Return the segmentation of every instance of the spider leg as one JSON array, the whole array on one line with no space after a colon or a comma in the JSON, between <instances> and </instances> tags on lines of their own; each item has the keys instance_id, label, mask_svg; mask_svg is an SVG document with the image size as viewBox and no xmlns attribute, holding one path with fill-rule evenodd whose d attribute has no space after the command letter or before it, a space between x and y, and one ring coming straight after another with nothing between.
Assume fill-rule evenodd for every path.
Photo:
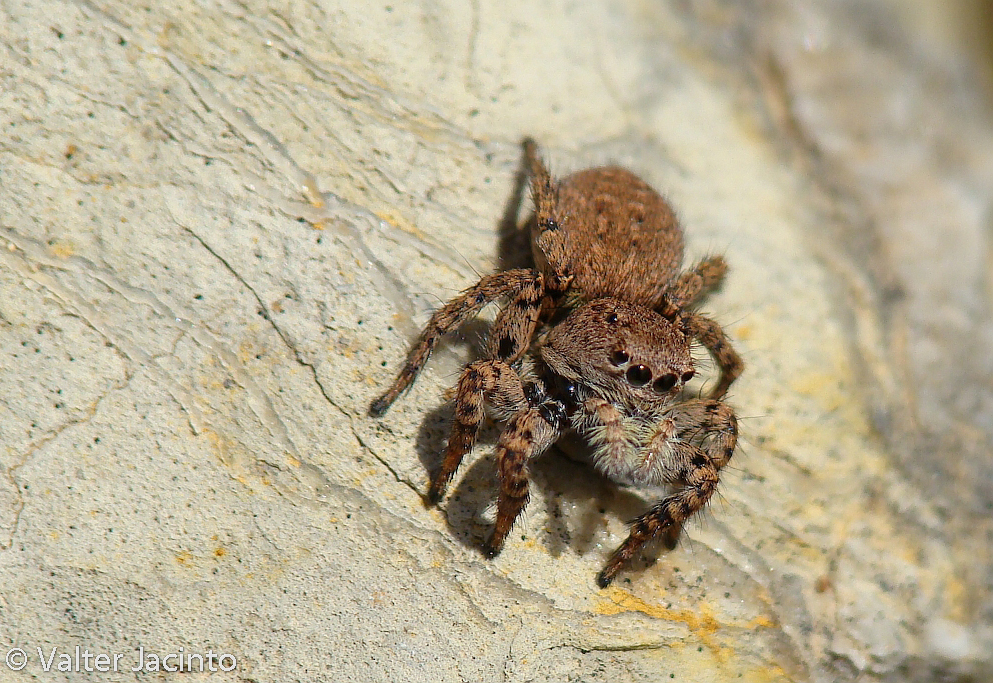
<instances>
[{"instance_id":1,"label":"spider leg","mask_svg":"<svg viewBox=\"0 0 993 683\"><path fill-rule=\"evenodd\" d=\"M432 480L428 494L429 503L435 504L441 500L448 485L465 456L474 447L479 428L484 418L484 401L489 401L501 413L515 413L528 408L528 403L520 376L508 363L497 360L481 360L468 364L463 371L456 388L454 419L442 466Z\"/></svg>"},{"instance_id":2,"label":"spider leg","mask_svg":"<svg viewBox=\"0 0 993 683\"><path fill-rule=\"evenodd\" d=\"M671 480L673 468L667 464L666 458L670 455L664 443L665 437L673 435L675 428L672 418L665 418L654 423L644 417L625 416L615 405L601 399L595 398L585 401L583 416L572 418L578 430L584 434L594 448L593 461L598 470L613 481L638 484L657 485ZM665 546L671 550L675 547L682 527L675 525L662 532ZM662 445L655 445L661 436L663 440Z\"/></svg>"},{"instance_id":3,"label":"spider leg","mask_svg":"<svg viewBox=\"0 0 993 683\"><path fill-rule=\"evenodd\" d=\"M632 523L628 538L614 553L597 578L599 587L606 587L642 546L660 534L669 534L672 529L679 529L686 520L706 505L717 487L721 469L730 460L737 442L737 421L732 409L722 402L711 400L697 400L678 405L671 413L673 434L668 426L657 433L649 442L648 447L658 449L665 447L670 453L665 466L672 469L671 477L683 483L683 488L662 500Z\"/></svg>"},{"instance_id":4,"label":"spider leg","mask_svg":"<svg viewBox=\"0 0 993 683\"><path fill-rule=\"evenodd\" d=\"M695 313L683 313L682 318L682 324L688 338L697 340L706 348L717 364L720 370L720 377L718 383L710 393L710 398L718 399L724 396L730 386L740 375L744 368L743 361L734 349L724 331L715 321Z\"/></svg>"},{"instance_id":5,"label":"spider leg","mask_svg":"<svg viewBox=\"0 0 993 683\"><path fill-rule=\"evenodd\" d=\"M668 288L661 312L665 315L673 315L678 311L696 304L705 294L719 286L722 282L727 272L727 264L722 256L714 255L703 259L689 269L682 272L672 285Z\"/></svg>"},{"instance_id":6,"label":"spider leg","mask_svg":"<svg viewBox=\"0 0 993 683\"><path fill-rule=\"evenodd\" d=\"M541 159L538 153L537 143L531 138L525 138L524 143L524 151L531 179L532 195L538 217L549 216L557 200L555 185L549 171Z\"/></svg>"},{"instance_id":7,"label":"spider leg","mask_svg":"<svg viewBox=\"0 0 993 683\"><path fill-rule=\"evenodd\" d=\"M538 307L531 305L534 290L541 292L543 279L539 272L529 269L516 269L486 276L434 313L418 340L410 350L405 364L389 389L370 405L370 415L377 416L384 414L397 398L414 380L424 366L434 348L442 337L476 315L488 303L505 296L512 297L512 305L498 318L512 340L514 355L507 357L514 360L526 350L539 312ZM522 310L525 314L523 323L518 321ZM511 331L521 337L510 336Z\"/></svg>"},{"instance_id":8,"label":"spider leg","mask_svg":"<svg viewBox=\"0 0 993 683\"><path fill-rule=\"evenodd\" d=\"M498 443L497 454L500 488L495 525L492 534L484 546L485 553L492 557L500 552L513 525L527 503L529 497L528 462L540 455L552 445L561 433L561 425L550 422L542 405L518 412L509 422Z\"/></svg>"},{"instance_id":9,"label":"spider leg","mask_svg":"<svg viewBox=\"0 0 993 683\"><path fill-rule=\"evenodd\" d=\"M545 275L545 294L551 295L552 304L568 290L575 276L569 265L576 255L570 252L570 246L561 224L563 218L560 203L559 186L554 180L538 153L537 145L533 139L527 138L524 142L524 151L530 174L532 199L535 209L535 223L531 231L532 250L538 267Z\"/></svg>"},{"instance_id":10,"label":"spider leg","mask_svg":"<svg viewBox=\"0 0 993 683\"><path fill-rule=\"evenodd\" d=\"M736 416L732 408L722 401L711 399L694 399L677 404L670 412L672 427L677 438L684 440L692 440L702 443L701 448L709 459L720 469L728 463L732 456L737 443L738 432ZM656 441L663 439L667 440L671 438L667 430L655 432L652 439Z\"/></svg>"},{"instance_id":11,"label":"spider leg","mask_svg":"<svg viewBox=\"0 0 993 683\"><path fill-rule=\"evenodd\" d=\"M538 273L532 280L521 282L508 304L498 315L490 332L486 348L486 358L501 360L512 364L521 357L529 346L541 312L543 303L543 277Z\"/></svg>"}]
</instances>

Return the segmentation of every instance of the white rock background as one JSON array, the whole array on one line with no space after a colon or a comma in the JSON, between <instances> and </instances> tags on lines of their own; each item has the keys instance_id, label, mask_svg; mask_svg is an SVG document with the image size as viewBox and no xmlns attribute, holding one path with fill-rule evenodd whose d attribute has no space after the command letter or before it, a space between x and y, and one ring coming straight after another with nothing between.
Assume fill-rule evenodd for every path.
<instances>
[{"instance_id":1,"label":"white rock background","mask_svg":"<svg viewBox=\"0 0 993 683\"><path fill-rule=\"evenodd\" d=\"M670 2L440 2L132 3L4 0L0 13L0 649L23 648L32 658L18 674L0 663L0 680L134 680L134 674L44 673L34 648L116 653L229 652L238 658L235 671L209 675L216 681L661 681L993 681L993 359L991 212L993 129L977 66L942 29L945 12L927 4ZM439 354L411 392L381 421L366 417L367 404L389 381L430 310L478 277L520 256L501 234L525 135L535 135L557 174L608 161L628 165L664 191L681 212L693 256L720 250L734 271L706 309L726 325L749 365L731 398L743 419L743 442L717 500L673 551L641 564L605 591L592 578L651 496L616 488L558 449L540 461L528 516L497 561L485 561L476 550L494 492L488 447L466 464L443 511L425 509L419 497L446 431L444 394L486 327L474 325ZM164 680L202 680L198 674L157 674Z\"/></svg>"}]
</instances>

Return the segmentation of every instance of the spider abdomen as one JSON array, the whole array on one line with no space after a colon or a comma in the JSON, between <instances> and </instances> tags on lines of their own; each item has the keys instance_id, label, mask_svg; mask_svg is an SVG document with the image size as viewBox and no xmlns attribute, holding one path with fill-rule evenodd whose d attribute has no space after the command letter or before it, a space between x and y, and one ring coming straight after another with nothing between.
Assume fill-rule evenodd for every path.
<instances>
[{"instance_id":1,"label":"spider abdomen","mask_svg":"<svg viewBox=\"0 0 993 683\"><path fill-rule=\"evenodd\" d=\"M578 172L563 179L558 185L558 213L555 231L538 231L533 244L538 262L546 260L549 273L567 271L573 278L570 287L588 300L609 296L648 306L658 301L678 273L683 259L683 236L676 217L668 203L650 186L631 172L618 167L602 167Z\"/></svg>"}]
</instances>

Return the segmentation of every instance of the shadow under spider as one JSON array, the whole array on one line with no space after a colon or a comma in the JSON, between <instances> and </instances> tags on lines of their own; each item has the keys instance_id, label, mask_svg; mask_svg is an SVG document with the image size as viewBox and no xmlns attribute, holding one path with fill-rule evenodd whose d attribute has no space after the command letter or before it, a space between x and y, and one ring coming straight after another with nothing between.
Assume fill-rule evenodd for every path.
<instances>
[{"instance_id":1,"label":"shadow under spider","mask_svg":"<svg viewBox=\"0 0 993 683\"><path fill-rule=\"evenodd\" d=\"M497 270L502 271L523 268L534 268L534 262L531 250L530 239L531 228L536 220L531 210L523 226L518 224L518 219L528 185L527 160L522 148L522 152L514 178L511 192L498 225Z\"/></svg>"},{"instance_id":2,"label":"shadow under spider","mask_svg":"<svg viewBox=\"0 0 993 683\"><path fill-rule=\"evenodd\" d=\"M581 457L572 457L557 445L530 464L530 491L533 499L540 496L545 505L529 505L507 543L518 543L530 536L537 538L552 557L560 557L569 547L581 558L590 553L601 553L604 563L614 548L598 548L598 538L603 536L609 518L615 518L627 522L644 513L658 499L608 481ZM487 421L481 428L475 449L467 457L440 506L444 510L449 533L466 547L482 551L482 543L492 530L492 519L483 519L483 512L494 507L499 488L494 449L504 425ZM422 424L417 441L418 456L430 477L435 475L442 460L452 418L452 404L450 400L432 410ZM626 572L630 575L653 565L664 552L675 547L677 534L670 534L646 545ZM570 452L584 449L578 438L565 436L563 446Z\"/></svg>"},{"instance_id":3,"label":"shadow under spider","mask_svg":"<svg viewBox=\"0 0 993 683\"><path fill-rule=\"evenodd\" d=\"M626 487L610 481L596 471L591 462L589 446L573 432L566 432L556 446L532 464L532 493L543 495L547 519L542 528L545 546L553 557L558 557L568 545L581 557L591 552L602 552L605 562L614 547L597 548L598 540L606 531L609 518L618 519L626 524L644 513L663 496L650 492ZM680 534L677 529L645 545L638 554L645 562L644 566L651 566L663 552L674 549ZM626 571L638 571L642 567L635 561ZM569 512L570 507L577 512Z\"/></svg>"}]
</instances>

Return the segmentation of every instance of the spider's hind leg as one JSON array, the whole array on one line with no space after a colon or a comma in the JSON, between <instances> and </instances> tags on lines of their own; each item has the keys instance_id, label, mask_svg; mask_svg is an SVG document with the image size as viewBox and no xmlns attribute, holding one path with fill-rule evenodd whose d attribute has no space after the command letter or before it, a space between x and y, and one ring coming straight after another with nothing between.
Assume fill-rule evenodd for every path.
<instances>
[{"instance_id":1,"label":"spider's hind leg","mask_svg":"<svg viewBox=\"0 0 993 683\"><path fill-rule=\"evenodd\" d=\"M526 138L523 143L526 161L531 179L532 192L537 211L541 212L544 203L554 201L554 182L548 169L539 155L536 141L531 138Z\"/></svg>"}]
</instances>

